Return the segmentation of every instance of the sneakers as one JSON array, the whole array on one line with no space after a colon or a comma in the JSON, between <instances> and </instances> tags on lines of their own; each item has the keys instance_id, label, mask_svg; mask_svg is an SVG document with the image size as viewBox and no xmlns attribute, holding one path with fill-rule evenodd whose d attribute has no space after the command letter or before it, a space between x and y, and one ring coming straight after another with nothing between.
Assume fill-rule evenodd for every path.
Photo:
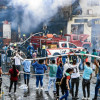
<instances>
[{"instance_id":1,"label":"sneakers","mask_svg":"<svg viewBox=\"0 0 100 100\"><path fill-rule=\"evenodd\" d=\"M79 96L74 97L77 99L79 99Z\"/></svg>"},{"instance_id":2,"label":"sneakers","mask_svg":"<svg viewBox=\"0 0 100 100\"><path fill-rule=\"evenodd\" d=\"M36 87L36 90L40 89L38 88L40 87Z\"/></svg>"},{"instance_id":3,"label":"sneakers","mask_svg":"<svg viewBox=\"0 0 100 100\"><path fill-rule=\"evenodd\" d=\"M43 90L43 87L41 87L41 90Z\"/></svg>"},{"instance_id":4,"label":"sneakers","mask_svg":"<svg viewBox=\"0 0 100 100\"><path fill-rule=\"evenodd\" d=\"M14 92L14 95L16 95L16 92Z\"/></svg>"},{"instance_id":5,"label":"sneakers","mask_svg":"<svg viewBox=\"0 0 100 100\"><path fill-rule=\"evenodd\" d=\"M85 97L83 97L82 100L87 100L87 98Z\"/></svg>"},{"instance_id":6,"label":"sneakers","mask_svg":"<svg viewBox=\"0 0 100 100\"><path fill-rule=\"evenodd\" d=\"M87 100L90 100L90 97L88 97Z\"/></svg>"},{"instance_id":7,"label":"sneakers","mask_svg":"<svg viewBox=\"0 0 100 100\"><path fill-rule=\"evenodd\" d=\"M13 93L11 92L7 93L10 95Z\"/></svg>"}]
</instances>

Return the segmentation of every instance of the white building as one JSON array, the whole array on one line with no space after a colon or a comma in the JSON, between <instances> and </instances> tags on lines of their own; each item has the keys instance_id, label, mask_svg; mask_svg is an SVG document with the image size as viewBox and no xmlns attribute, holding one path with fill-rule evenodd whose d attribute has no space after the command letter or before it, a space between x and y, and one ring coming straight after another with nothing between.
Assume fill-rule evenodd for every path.
<instances>
[{"instance_id":1,"label":"white building","mask_svg":"<svg viewBox=\"0 0 100 100\"><path fill-rule=\"evenodd\" d=\"M3 24L3 38L11 39L11 23L7 22L9 21L4 21Z\"/></svg>"},{"instance_id":2,"label":"white building","mask_svg":"<svg viewBox=\"0 0 100 100\"><path fill-rule=\"evenodd\" d=\"M100 35L99 37L100 31L100 11L99 13L100 5L100 0L79 0L80 2L79 1L80 6L82 9L82 14L80 15L75 15L75 16L73 15L71 20L69 20L67 28L67 33L69 34L73 33L74 34L88 34L89 36L88 41L91 41L93 45L100 42ZM100 46L100 45L97 44L96 47Z\"/></svg>"}]
</instances>

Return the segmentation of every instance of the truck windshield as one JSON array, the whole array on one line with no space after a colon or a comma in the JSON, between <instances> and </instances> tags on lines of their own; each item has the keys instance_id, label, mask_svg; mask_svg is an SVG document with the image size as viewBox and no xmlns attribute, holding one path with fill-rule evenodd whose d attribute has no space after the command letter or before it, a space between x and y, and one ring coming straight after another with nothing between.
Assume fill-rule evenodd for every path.
<instances>
[{"instance_id":1,"label":"truck windshield","mask_svg":"<svg viewBox=\"0 0 100 100\"><path fill-rule=\"evenodd\" d=\"M66 43L62 43L61 45L63 48L67 48L67 44Z\"/></svg>"},{"instance_id":2,"label":"truck windshield","mask_svg":"<svg viewBox=\"0 0 100 100\"><path fill-rule=\"evenodd\" d=\"M69 43L69 48L78 48L73 44Z\"/></svg>"}]
</instances>

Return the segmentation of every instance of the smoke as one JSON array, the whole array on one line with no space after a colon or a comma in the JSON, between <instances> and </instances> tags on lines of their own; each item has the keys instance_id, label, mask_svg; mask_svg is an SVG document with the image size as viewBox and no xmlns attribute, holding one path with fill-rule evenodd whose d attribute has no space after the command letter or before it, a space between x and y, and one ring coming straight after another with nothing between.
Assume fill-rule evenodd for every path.
<instances>
[{"instance_id":1,"label":"smoke","mask_svg":"<svg viewBox=\"0 0 100 100\"><path fill-rule=\"evenodd\" d=\"M34 30L40 25L38 24L45 23L47 24L56 13L57 13L58 9L62 7L71 5L72 1L71 3L71 0L10 0L9 6L10 5L14 8L13 13L14 19L13 17L12 23L12 27L16 27L17 24L20 25L21 30L26 33L28 32L29 33L31 29Z\"/></svg>"}]
</instances>

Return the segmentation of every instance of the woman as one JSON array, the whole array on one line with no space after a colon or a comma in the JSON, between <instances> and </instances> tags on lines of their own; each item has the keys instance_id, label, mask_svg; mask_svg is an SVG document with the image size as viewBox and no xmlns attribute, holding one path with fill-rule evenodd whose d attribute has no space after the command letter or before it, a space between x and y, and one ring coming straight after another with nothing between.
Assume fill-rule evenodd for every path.
<instances>
[{"instance_id":1,"label":"woman","mask_svg":"<svg viewBox=\"0 0 100 100\"><path fill-rule=\"evenodd\" d=\"M70 88L69 83L71 77L69 76L73 73L73 69L69 68L66 70L65 78L64 76L61 81L61 85L62 89L65 93L60 99L61 100L65 98L65 100L67 100L69 93Z\"/></svg>"},{"instance_id":2,"label":"woman","mask_svg":"<svg viewBox=\"0 0 100 100\"><path fill-rule=\"evenodd\" d=\"M16 68L14 64L13 66L12 64L13 68L12 67L6 75L10 75L11 77L10 76L10 81L9 94L11 94L11 91L13 83L14 83L14 92L16 95L16 87L18 79L18 77L20 73Z\"/></svg>"},{"instance_id":3,"label":"woman","mask_svg":"<svg viewBox=\"0 0 100 100\"><path fill-rule=\"evenodd\" d=\"M32 64L33 67L35 67L35 73L38 74L44 74L44 71L47 70L47 66L44 64L44 60L42 59L39 60L39 61ZM43 89L43 75L36 75L36 89L39 89L39 83L40 81L41 89Z\"/></svg>"}]
</instances>

